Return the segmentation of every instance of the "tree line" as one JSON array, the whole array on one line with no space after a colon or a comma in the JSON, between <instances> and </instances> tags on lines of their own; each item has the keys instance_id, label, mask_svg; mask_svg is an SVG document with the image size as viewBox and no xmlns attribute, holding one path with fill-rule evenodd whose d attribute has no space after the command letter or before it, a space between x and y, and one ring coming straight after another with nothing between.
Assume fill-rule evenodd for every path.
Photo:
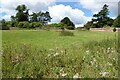
<instances>
[{"instance_id":1,"label":"tree line","mask_svg":"<svg viewBox=\"0 0 120 80\"><path fill-rule=\"evenodd\" d=\"M52 21L50 20L52 19L49 12L48 11L44 12L38 11L40 12L34 12L31 14L29 14L29 10L31 9L28 9L26 5L18 5L15 10L17 11L16 15L14 17L12 14L11 19L11 21L5 21L4 19L0 21L2 24L2 28L0 29L6 30L10 28L11 27L26 28L52 28L50 27L55 28L65 29L64 28L72 30L76 29L75 28L75 24L68 18L70 17L66 17L62 19L59 23L49 24L47 23ZM109 16L109 12L108 5L105 4L100 11L96 14L94 14L92 20L87 22L84 26L84 28L88 29L91 28L96 28L111 27L120 27L120 15L117 15L119 16L115 19L110 18Z\"/></svg>"},{"instance_id":2,"label":"tree line","mask_svg":"<svg viewBox=\"0 0 120 80\"><path fill-rule=\"evenodd\" d=\"M2 29L5 30L9 29L11 27L26 28L38 28L36 27L40 28L44 27L46 28L50 27L61 28L74 29L75 27L74 23L67 17L66 17L63 19L58 23L52 24L48 24L48 22L51 22L51 18L52 19L49 12L48 11L44 12L38 11L40 12L34 12L31 14L29 14L29 10L31 9L28 9L26 5L18 5L15 10L17 11L16 15L14 17L12 14L11 19L11 21L5 21L4 19L1 21L2 25Z\"/></svg>"},{"instance_id":3,"label":"tree line","mask_svg":"<svg viewBox=\"0 0 120 80\"><path fill-rule=\"evenodd\" d=\"M109 12L108 5L105 4L100 11L101 12L99 12L96 14L94 14L92 20L87 22L84 26L84 27L89 29L90 28L97 28L110 27L120 27L120 15L117 15L119 16L115 19L113 19L108 16L109 14Z\"/></svg>"}]
</instances>

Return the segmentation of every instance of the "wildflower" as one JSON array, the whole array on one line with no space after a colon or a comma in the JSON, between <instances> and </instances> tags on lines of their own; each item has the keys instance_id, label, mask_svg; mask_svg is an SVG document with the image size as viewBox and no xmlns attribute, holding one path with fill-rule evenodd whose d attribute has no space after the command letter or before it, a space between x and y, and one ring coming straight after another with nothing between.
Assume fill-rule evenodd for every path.
<instances>
[{"instance_id":1,"label":"wildflower","mask_svg":"<svg viewBox=\"0 0 120 80\"><path fill-rule=\"evenodd\" d=\"M110 63L107 65L112 66L112 64Z\"/></svg>"},{"instance_id":2,"label":"wildflower","mask_svg":"<svg viewBox=\"0 0 120 80\"><path fill-rule=\"evenodd\" d=\"M68 74L66 73L62 73L61 76L64 77Z\"/></svg>"},{"instance_id":3,"label":"wildflower","mask_svg":"<svg viewBox=\"0 0 120 80\"><path fill-rule=\"evenodd\" d=\"M61 51L61 53L64 53L64 51Z\"/></svg>"},{"instance_id":4,"label":"wildflower","mask_svg":"<svg viewBox=\"0 0 120 80\"><path fill-rule=\"evenodd\" d=\"M110 50L110 47L107 49Z\"/></svg>"},{"instance_id":5,"label":"wildflower","mask_svg":"<svg viewBox=\"0 0 120 80\"><path fill-rule=\"evenodd\" d=\"M59 53L55 53L54 56L60 55L59 54Z\"/></svg>"},{"instance_id":6,"label":"wildflower","mask_svg":"<svg viewBox=\"0 0 120 80\"><path fill-rule=\"evenodd\" d=\"M50 54L48 54L48 57L50 57Z\"/></svg>"},{"instance_id":7,"label":"wildflower","mask_svg":"<svg viewBox=\"0 0 120 80\"><path fill-rule=\"evenodd\" d=\"M79 78L79 74L77 72L73 77L74 79Z\"/></svg>"},{"instance_id":8,"label":"wildflower","mask_svg":"<svg viewBox=\"0 0 120 80\"><path fill-rule=\"evenodd\" d=\"M97 59L93 58L93 61L96 62L96 60Z\"/></svg>"},{"instance_id":9,"label":"wildflower","mask_svg":"<svg viewBox=\"0 0 120 80\"><path fill-rule=\"evenodd\" d=\"M89 53L89 50L87 50L86 53Z\"/></svg>"},{"instance_id":10,"label":"wildflower","mask_svg":"<svg viewBox=\"0 0 120 80\"><path fill-rule=\"evenodd\" d=\"M3 50L0 50L0 54L3 54Z\"/></svg>"},{"instance_id":11,"label":"wildflower","mask_svg":"<svg viewBox=\"0 0 120 80\"><path fill-rule=\"evenodd\" d=\"M105 77L108 73L109 75L109 72L101 72L99 73L103 76L101 77Z\"/></svg>"},{"instance_id":12,"label":"wildflower","mask_svg":"<svg viewBox=\"0 0 120 80\"><path fill-rule=\"evenodd\" d=\"M54 51L54 49L49 49L50 51Z\"/></svg>"}]
</instances>

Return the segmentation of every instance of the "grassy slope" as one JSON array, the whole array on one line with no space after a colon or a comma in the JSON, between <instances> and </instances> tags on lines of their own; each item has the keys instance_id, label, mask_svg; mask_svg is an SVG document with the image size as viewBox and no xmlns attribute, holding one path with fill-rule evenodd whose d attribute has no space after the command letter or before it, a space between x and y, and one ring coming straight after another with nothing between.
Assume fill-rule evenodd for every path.
<instances>
[{"instance_id":1,"label":"grassy slope","mask_svg":"<svg viewBox=\"0 0 120 80\"><path fill-rule=\"evenodd\" d=\"M76 35L74 36L59 36L59 32L53 31L24 31L20 30L22 31L3 31L3 48L4 52L3 57L3 77L7 77L9 76L13 78L18 77L38 77L42 78L51 77L51 78L55 77L70 77L70 78L79 73L79 77L88 78L92 78L103 77L106 72L105 77L107 77L114 78L118 76L117 73L117 56L115 48L116 45L114 40L105 40L103 39L113 38L118 33L108 32L101 32L81 31L74 31L72 32ZM101 42L96 42L96 41L100 41ZM89 43L86 45L84 44Z\"/></svg>"},{"instance_id":2,"label":"grassy slope","mask_svg":"<svg viewBox=\"0 0 120 80\"><path fill-rule=\"evenodd\" d=\"M107 38L114 37L115 35L115 33L107 32L99 32L83 31L73 31L75 35L76 36L69 37L71 36L65 37L63 37L59 36L59 32L51 31L3 31L3 43L6 42L7 44L10 43L18 44L19 43L26 43L38 46L39 47L49 48L60 47L69 47L73 44L76 45L80 45L81 43L85 43L89 41L96 40L94 41L98 40L101 40Z\"/></svg>"}]
</instances>

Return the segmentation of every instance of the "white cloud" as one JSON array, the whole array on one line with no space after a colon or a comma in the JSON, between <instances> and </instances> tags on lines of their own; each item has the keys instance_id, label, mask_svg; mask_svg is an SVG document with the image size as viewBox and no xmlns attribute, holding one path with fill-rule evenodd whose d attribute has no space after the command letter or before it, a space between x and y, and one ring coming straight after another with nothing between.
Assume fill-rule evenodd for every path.
<instances>
[{"instance_id":1,"label":"white cloud","mask_svg":"<svg viewBox=\"0 0 120 80\"><path fill-rule=\"evenodd\" d=\"M8 15L15 15L16 11L15 10L16 6L23 4L25 4L28 8L28 9L32 10L29 12L33 12L33 11L37 12L43 10L48 10L48 6L52 6L55 5L55 0L34 0L36 1L30 0L1 0L0 14L5 13L6 13L6 15L1 17L0 15L0 19L4 18L5 17L8 21L10 18ZM6 17L8 16L8 18Z\"/></svg>"},{"instance_id":2,"label":"white cloud","mask_svg":"<svg viewBox=\"0 0 120 80\"><path fill-rule=\"evenodd\" d=\"M84 0L79 0L81 5L84 6L82 7L90 10L91 10L93 14L99 12L103 6L105 4L109 5L109 8L112 14L115 16L118 14L118 1L120 0L86 0L82 1Z\"/></svg>"},{"instance_id":3,"label":"white cloud","mask_svg":"<svg viewBox=\"0 0 120 80\"><path fill-rule=\"evenodd\" d=\"M73 9L73 8L69 6L65 6L61 4L59 5L57 5L49 7L48 11L50 12L50 16L54 19L52 19L52 23L61 22L59 21L65 17L69 17L72 22L77 25L81 25L79 24L87 23L85 22L91 19L91 17L86 17L84 14L84 12L78 9Z\"/></svg>"}]
</instances>

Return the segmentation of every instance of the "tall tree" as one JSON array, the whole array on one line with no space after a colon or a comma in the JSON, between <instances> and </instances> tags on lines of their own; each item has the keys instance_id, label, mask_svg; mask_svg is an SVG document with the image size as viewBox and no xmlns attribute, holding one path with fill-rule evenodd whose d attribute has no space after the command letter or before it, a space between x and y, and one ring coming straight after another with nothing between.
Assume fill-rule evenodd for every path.
<instances>
[{"instance_id":1,"label":"tall tree","mask_svg":"<svg viewBox=\"0 0 120 80\"><path fill-rule=\"evenodd\" d=\"M113 26L116 27L120 27L120 15L118 15L118 16L114 21Z\"/></svg>"},{"instance_id":2,"label":"tall tree","mask_svg":"<svg viewBox=\"0 0 120 80\"><path fill-rule=\"evenodd\" d=\"M97 13L99 14L95 14L94 13L93 18L90 24L92 23L92 27L100 28L106 25L111 26L112 26L113 20L113 18L112 20L109 16L108 18L109 12L108 5L105 4L101 10L99 10L101 11Z\"/></svg>"},{"instance_id":3,"label":"tall tree","mask_svg":"<svg viewBox=\"0 0 120 80\"><path fill-rule=\"evenodd\" d=\"M19 21L28 21L28 17L29 13L28 14L29 9L26 9L28 8L24 5L18 5L16 9L18 11L16 15L16 20Z\"/></svg>"},{"instance_id":4,"label":"tall tree","mask_svg":"<svg viewBox=\"0 0 120 80\"><path fill-rule=\"evenodd\" d=\"M74 29L75 27L74 23L67 17L66 17L60 21L62 22L60 23L63 23L63 26L68 29Z\"/></svg>"}]
</instances>

